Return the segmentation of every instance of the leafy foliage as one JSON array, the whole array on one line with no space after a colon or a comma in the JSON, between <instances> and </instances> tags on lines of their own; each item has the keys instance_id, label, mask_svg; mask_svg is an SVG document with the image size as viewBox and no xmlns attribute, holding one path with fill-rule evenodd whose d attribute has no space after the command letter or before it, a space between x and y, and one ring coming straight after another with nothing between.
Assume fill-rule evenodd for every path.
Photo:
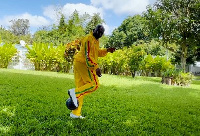
<instances>
[{"instance_id":1,"label":"leafy foliage","mask_svg":"<svg viewBox=\"0 0 200 136\"><path fill-rule=\"evenodd\" d=\"M46 30L39 30L35 32L33 37L33 41L36 43L46 43L53 42L52 39L54 38L49 36L49 32Z\"/></svg>"},{"instance_id":2,"label":"leafy foliage","mask_svg":"<svg viewBox=\"0 0 200 136\"><path fill-rule=\"evenodd\" d=\"M99 15L100 14L95 14L92 17L87 15L80 16L78 12L75 10L68 20L66 20L64 15L62 13L60 19L59 24L58 26L54 25L53 26L51 30L40 30L35 33L33 39L34 42L48 43L48 44L52 43L53 45L57 46L61 44L66 44L72 41L82 37L86 35L85 31L86 32L89 32L96 27L97 24L103 23L103 21Z\"/></svg>"},{"instance_id":3,"label":"leafy foliage","mask_svg":"<svg viewBox=\"0 0 200 136\"><path fill-rule=\"evenodd\" d=\"M138 44L137 46L133 45L132 46L131 48L127 48L119 49L113 53L111 54L109 54L105 57L99 59L99 65L100 65L103 72L105 73L121 75L128 75L132 74L133 78L135 75L137 71L140 75L147 76L151 73L153 73L154 74L150 76L161 76L161 73L166 70L174 67L172 64L170 59L166 59L168 58L165 56L158 56L160 55L154 56L146 53L145 50L150 48L147 47L150 45L146 44ZM151 50L148 51L151 52Z\"/></svg>"},{"instance_id":4,"label":"leafy foliage","mask_svg":"<svg viewBox=\"0 0 200 136\"><path fill-rule=\"evenodd\" d=\"M124 47L124 43L126 39L126 35L122 30L121 32L117 29L115 29L112 34L109 38L109 40L107 44L106 43L106 47L115 47L117 49L122 49Z\"/></svg>"},{"instance_id":5,"label":"leafy foliage","mask_svg":"<svg viewBox=\"0 0 200 136\"><path fill-rule=\"evenodd\" d=\"M138 40L147 40L148 36L148 30L145 24L146 24L146 22L145 18L140 15L136 15L134 16L130 16L122 22L122 24L116 29L115 29L110 37L109 41L107 46L110 46L118 48L129 47L135 42Z\"/></svg>"},{"instance_id":6,"label":"leafy foliage","mask_svg":"<svg viewBox=\"0 0 200 136\"><path fill-rule=\"evenodd\" d=\"M72 66L73 62L74 58L73 58L75 54L79 51L80 51L81 41L83 39L80 38L78 39L77 39L66 44L64 56L68 63L70 63Z\"/></svg>"},{"instance_id":7,"label":"leafy foliage","mask_svg":"<svg viewBox=\"0 0 200 136\"><path fill-rule=\"evenodd\" d=\"M35 68L35 70L39 70L44 71L42 70L53 71L60 71L67 72L69 71L71 67L70 68L69 62L67 62L64 58L65 45L64 47L61 43L61 45L57 46L56 47L51 44L39 43L33 43L32 47L31 47L27 45L26 46L28 50L28 53L26 54L27 58L29 58L32 63L33 61Z\"/></svg>"},{"instance_id":8,"label":"leafy foliage","mask_svg":"<svg viewBox=\"0 0 200 136\"><path fill-rule=\"evenodd\" d=\"M94 14L91 19L87 24L85 29L85 33L88 34L99 24L105 23L104 22L103 18L102 20L99 13L94 13Z\"/></svg>"},{"instance_id":9,"label":"leafy foliage","mask_svg":"<svg viewBox=\"0 0 200 136\"><path fill-rule=\"evenodd\" d=\"M12 24L10 27L11 32L15 35L18 36L25 35L29 34L29 29L30 25L29 24L29 20L27 19L18 19L16 20L12 20L10 21Z\"/></svg>"},{"instance_id":10,"label":"leafy foliage","mask_svg":"<svg viewBox=\"0 0 200 136\"><path fill-rule=\"evenodd\" d=\"M5 43L2 45L0 45L0 68L7 68L7 67L13 56L17 53L17 49L10 43ZM1 40L0 42L1 44Z\"/></svg>"},{"instance_id":11,"label":"leafy foliage","mask_svg":"<svg viewBox=\"0 0 200 136\"><path fill-rule=\"evenodd\" d=\"M159 0L155 5L154 3L154 7L148 7L146 17L147 20L149 20L149 25L150 35L157 38L162 39L164 47L168 47L167 43L176 43L180 48L178 52L175 52L177 57L180 56L182 68L185 70L186 60L189 56L193 55L195 54L189 54L188 50L193 49L194 51L195 47L199 46L199 36L200 38L199 31L199 23L200 18L199 14L200 10L199 5L199 1L197 0Z\"/></svg>"},{"instance_id":12,"label":"leafy foliage","mask_svg":"<svg viewBox=\"0 0 200 136\"><path fill-rule=\"evenodd\" d=\"M132 46L132 47L130 50L129 48L127 54L128 60L128 64L130 68L130 71L132 75L132 77L136 77L135 76L136 71L139 71L140 70L142 65L142 61L143 61L146 54L146 53L142 47L138 46Z\"/></svg>"},{"instance_id":13,"label":"leafy foliage","mask_svg":"<svg viewBox=\"0 0 200 136\"><path fill-rule=\"evenodd\" d=\"M129 72L128 69L127 61L126 52L125 50L119 50L115 51L115 52L111 54L112 53L108 53L105 57L99 58L99 64L103 73L107 73L116 75L127 74Z\"/></svg>"},{"instance_id":14,"label":"leafy foliage","mask_svg":"<svg viewBox=\"0 0 200 136\"><path fill-rule=\"evenodd\" d=\"M15 43L20 42L16 40L18 39L16 35L14 35L11 31L7 30L4 28L0 27L0 40L5 43Z\"/></svg>"},{"instance_id":15,"label":"leafy foliage","mask_svg":"<svg viewBox=\"0 0 200 136\"><path fill-rule=\"evenodd\" d=\"M67 28L66 26L66 31L65 33L67 34L65 38L67 38L67 43L71 41L81 37L85 35L84 30L83 24L84 22L83 23L84 18L79 16L78 11L77 13L76 9L70 17L67 24L66 23ZM64 43L66 43L65 41Z\"/></svg>"},{"instance_id":16,"label":"leafy foliage","mask_svg":"<svg viewBox=\"0 0 200 136\"><path fill-rule=\"evenodd\" d=\"M193 76L190 72L186 73L181 71L182 70L169 69L163 73L162 82L165 83L172 85L185 86L191 85L190 84L192 81Z\"/></svg>"}]
</instances>

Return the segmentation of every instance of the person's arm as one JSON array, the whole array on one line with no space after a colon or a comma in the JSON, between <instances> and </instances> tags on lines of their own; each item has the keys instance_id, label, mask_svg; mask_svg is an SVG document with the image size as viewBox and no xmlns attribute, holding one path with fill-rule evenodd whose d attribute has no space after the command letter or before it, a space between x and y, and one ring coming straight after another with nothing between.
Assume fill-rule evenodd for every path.
<instances>
[{"instance_id":1,"label":"person's arm","mask_svg":"<svg viewBox=\"0 0 200 136\"><path fill-rule=\"evenodd\" d=\"M115 50L115 48L109 48L105 49L99 49L98 54L99 57L103 57L107 55L108 52L113 53Z\"/></svg>"},{"instance_id":2,"label":"person's arm","mask_svg":"<svg viewBox=\"0 0 200 136\"><path fill-rule=\"evenodd\" d=\"M116 48L107 48L107 52L113 53L114 52Z\"/></svg>"},{"instance_id":3,"label":"person's arm","mask_svg":"<svg viewBox=\"0 0 200 136\"><path fill-rule=\"evenodd\" d=\"M107 49L99 49L98 52L98 57L102 57L106 56L108 52Z\"/></svg>"},{"instance_id":4,"label":"person's arm","mask_svg":"<svg viewBox=\"0 0 200 136\"><path fill-rule=\"evenodd\" d=\"M99 49L98 51L98 55L99 57L103 57L107 55L108 51L109 52L113 53L115 50L115 48L109 48L105 49ZM103 76L101 74L101 72L100 68L98 68L96 69L96 73L99 77Z\"/></svg>"}]
</instances>

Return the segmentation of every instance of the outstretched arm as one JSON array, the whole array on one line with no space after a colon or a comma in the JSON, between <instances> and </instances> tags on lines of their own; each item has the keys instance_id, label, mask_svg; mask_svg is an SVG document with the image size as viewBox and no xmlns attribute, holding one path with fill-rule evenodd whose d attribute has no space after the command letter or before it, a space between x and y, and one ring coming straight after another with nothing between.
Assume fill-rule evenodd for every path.
<instances>
[{"instance_id":1,"label":"outstretched arm","mask_svg":"<svg viewBox=\"0 0 200 136\"><path fill-rule=\"evenodd\" d=\"M114 52L116 48L107 48L107 52L109 52L113 53Z\"/></svg>"},{"instance_id":2,"label":"outstretched arm","mask_svg":"<svg viewBox=\"0 0 200 136\"><path fill-rule=\"evenodd\" d=\"M108 51L109 52L113 53L115 50L115 48L108 48L106 49L99 49L98 54L99 57L103 57L107 55Z\"/></svg>"}]
</instances>

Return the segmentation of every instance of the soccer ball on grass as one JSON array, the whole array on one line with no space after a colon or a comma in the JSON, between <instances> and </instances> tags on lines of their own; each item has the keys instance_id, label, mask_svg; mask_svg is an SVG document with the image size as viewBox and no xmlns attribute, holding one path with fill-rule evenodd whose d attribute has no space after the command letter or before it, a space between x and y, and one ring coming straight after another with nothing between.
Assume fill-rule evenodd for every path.
<instances>
[{"instance_id":1,"label":"soccer ball on grass","mask_svg":"<svg viewBox=\"0 0 200 136\"><path fill-rule=\"evenodd\" d=\"M68 98L66 101L66 105L69 110L74 110L78 108L74 105L74 104L71 98ZM79 103L78 102L78 104L79 104Z\"/></svg>"}]
</instances>

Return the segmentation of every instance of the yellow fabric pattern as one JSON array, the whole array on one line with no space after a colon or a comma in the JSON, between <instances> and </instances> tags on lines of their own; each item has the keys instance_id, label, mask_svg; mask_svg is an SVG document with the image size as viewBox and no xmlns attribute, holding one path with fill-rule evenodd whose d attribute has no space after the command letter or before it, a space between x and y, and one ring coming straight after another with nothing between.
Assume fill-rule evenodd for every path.
<instances>
[{"instance_id":1,"label":"yellow fabric pattern","mask_svg":"<svg viewBox=\"0 0 200 136\"><path fill-rule=\"evenodd\" d=\"M107 55L107 50L105 49L99 49L99 41L95 39L95 38L92 33L91 33L86 36L86 37L82 39L81 43L81 47L79 52L75 55L74 60L79 62L86 63L89 68L94 70L98 68L99 68L97 61L98 63L98 57L103 57Z\"/></svg>"},{"instance_id":2,"label":"yellow fabric pattern","mask_svg":"<svg viewBox=\"0 0 200 136\"><path fill-rule=\"evenodd\" d=\"M81 115L81 111L83 103L83 99L85 95L89 94L96 90L99 86L98 75L97 77L96 72L92 71L90 71L86 65L86 64L79 62L74 62L74 75L76 88L75 89L76 96L79 102L79 107L75 110L72 111L73 114L79 116Z\"/></svg>"}]
</instances>

